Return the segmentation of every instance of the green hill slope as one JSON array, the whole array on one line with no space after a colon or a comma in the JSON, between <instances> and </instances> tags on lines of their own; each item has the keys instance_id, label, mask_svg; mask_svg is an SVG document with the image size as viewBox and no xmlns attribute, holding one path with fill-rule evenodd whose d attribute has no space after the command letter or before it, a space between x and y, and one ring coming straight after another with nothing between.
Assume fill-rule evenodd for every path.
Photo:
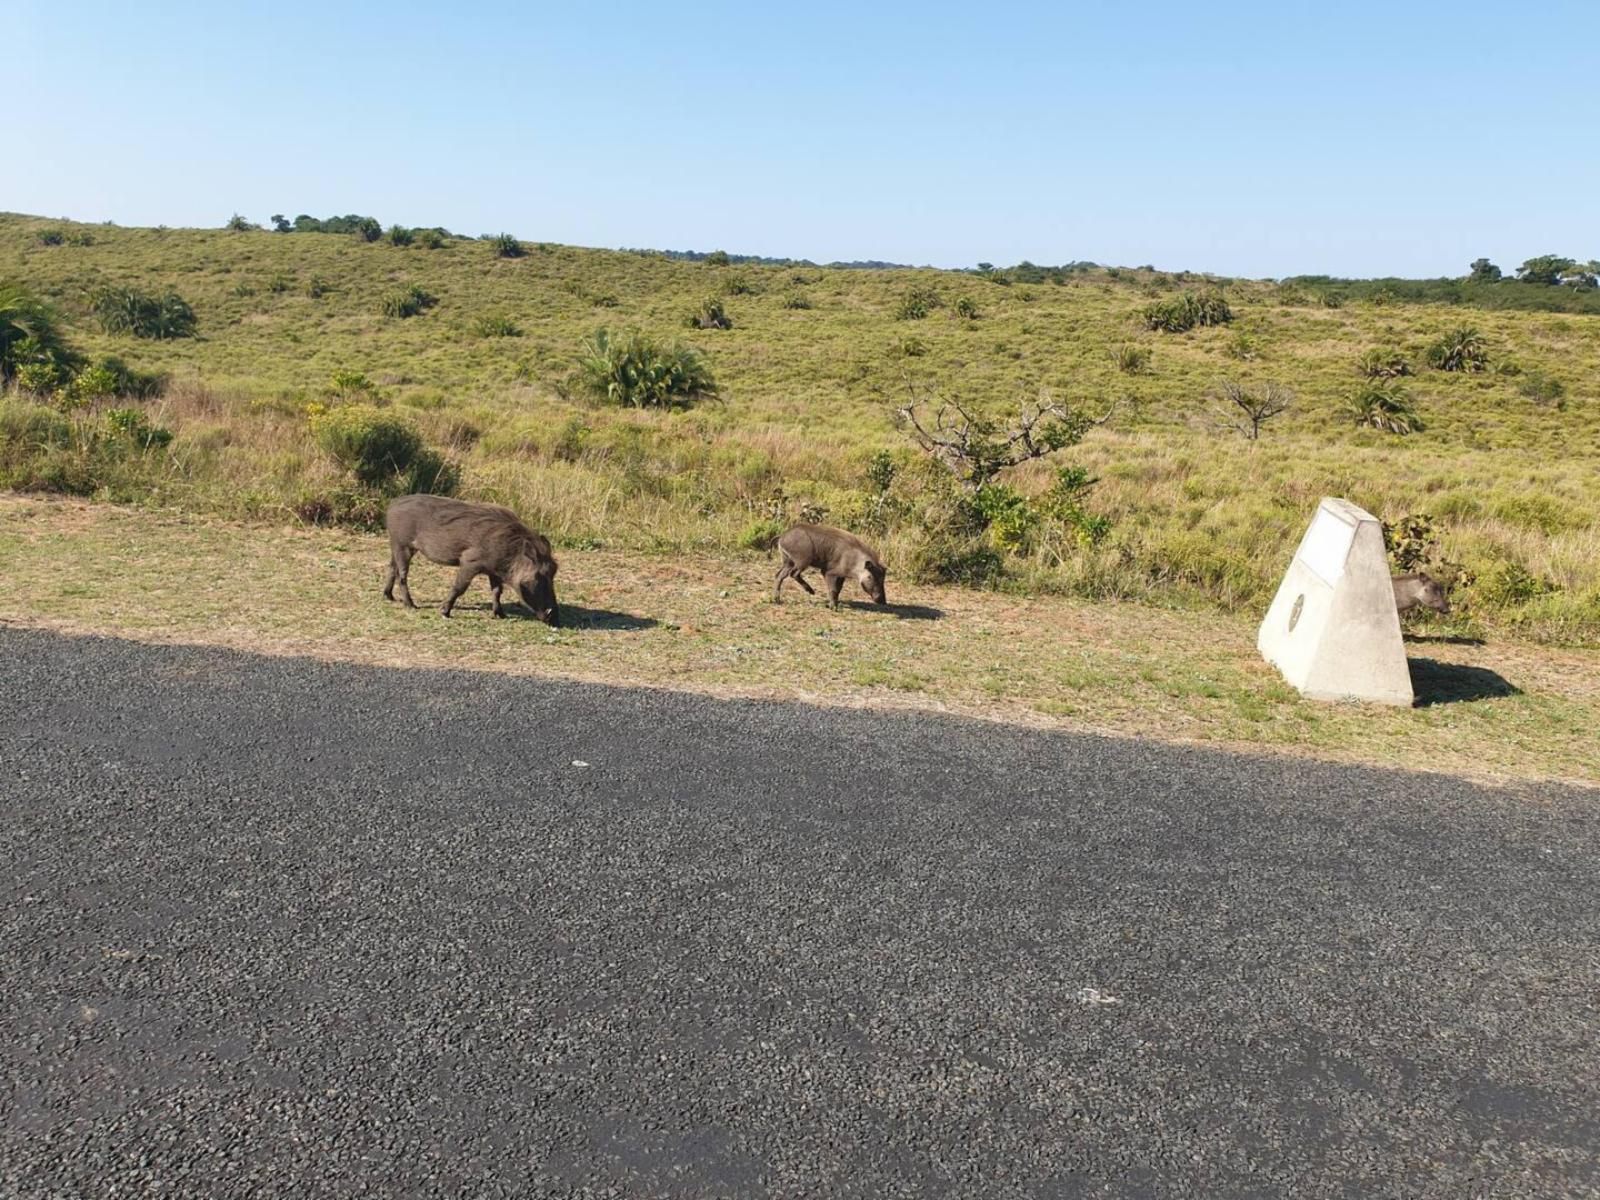
<instances>
[{"instance_id":1,"label":"green hill slope","mask_svg":"<svg viewBox=\"0 0 1600 1200\"><path fill-rule=\"evenodd\" d=\"M107 455L86 444L84 430L106 405L70 416L75 437L42 434L36 396L7 397L0 466L5 482L287 522L350 512L350 478L317 447L308 413L367 394L335 393L335 374L360 373L461 470L461 494L508 502L564 543L675 551L759 543L768 523L803 514L874 529L892 563L960 572L930 530L950 508L893 415L909 397L954 399L1000 416L1042 391L1114 417L1060 457L1099 476L1086 507L1112 524L1098 546L1048 525L1001 537L1007 585L1235 608L1264 603L1320 494L1343 494L1388 519L1430 513L1441 540L1432 557L1470 570L1466 624L1517 625L1532 636L1571 643L1600 641L1600 316L1398 302L1386 295L1326 308L1307 287L1231 281L1232 324L1172 335L1146 331L1137 314L1153 300L1207 284L1150 271L1074 272L1059 282L1023 284L958 272L734 266L529 243L524 257L498 258L486 242L449 239L438 249L363 242L350 235L115 228L0 215L0 279L17 279L60 308L73 346L169 376L165 394L144 406L174 439L144 453ZM715 374L723 400L677 414L596 407L567 386L582 341L602 327L643 329L699 348ZM1414 365L1407 387L1425 428L1405 437L1355 427L1343 409L1362 382L1357 357L1378 346L1395 347ZM88 296L112 285L179 293L196 311L197 337L157 342L104 333L91 318ZM1223 381L1291 388L1296 401L1252 443L1227 427L1215 393ZM1490 362L1481 373L1435 371L1424 365L1429 344L1464 322L1483 334ZM384 316L385 298L416 285L438 302L409 320ZM719 299L734 322L730 330L690 330L685 319L707 297ZM899 470L884 500L866 478L874 454L887 449ZM1053 471L1035 463L1008 481L1024 496L1049 487ZM934 304L924 319L899 319L906 295L921 288ZM1130 345L1150 352L1146 371L1124 372L1117 353Z\"/></svg>"}]
</instances>

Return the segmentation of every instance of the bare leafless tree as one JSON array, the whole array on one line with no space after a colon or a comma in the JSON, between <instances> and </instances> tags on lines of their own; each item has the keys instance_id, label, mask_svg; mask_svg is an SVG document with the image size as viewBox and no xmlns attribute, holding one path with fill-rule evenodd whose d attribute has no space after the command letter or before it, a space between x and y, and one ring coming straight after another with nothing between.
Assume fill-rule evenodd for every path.
<instances>
[{"instance_id":1,"label":"bare leafless tree","mask_svg":"<svg viewBox=\"0 0 1600 1200\"><path fill-rule=\"evenodd\" d=\"M1009 426L972 411L958 401L941 401L928 419L925 405L911 388L911 402L898 409L898 415L917 443L968 487L977 490L1006 468L1042 457L1080 441L1087 431L1111 418L1114 405L1098 418L1052 400L1047 390L1034 402L1021 405L1018 422Z\"/></svg>"},{"instance_id":2,"label":"bare leafless tree","mask_svg":"<svg viewBox=\"0 0 1600 1200\"><path fill-rule=\"evenodd\" d=\"M1218 396L1225 406L1225 423L1251 440L1257 440L1262 426L1288 409L1294 401L1294 393L1289 389L1275 383L1267 383L1256 389L1249 388L1231 380L1224 380L1219 386Z\"/></svg>"}]
</instances>

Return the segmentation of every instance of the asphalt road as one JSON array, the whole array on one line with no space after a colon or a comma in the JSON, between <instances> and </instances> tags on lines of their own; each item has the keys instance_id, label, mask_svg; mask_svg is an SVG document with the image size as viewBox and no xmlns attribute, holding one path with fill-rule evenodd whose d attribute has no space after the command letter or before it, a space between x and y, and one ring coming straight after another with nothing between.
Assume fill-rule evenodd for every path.
<instances>
[{"instance_id":1,"label":"asphalt road","mask_svg":"<svg viewBox=\"0 0 1600 1200\"><path fill-rule=\"evenodd\" d=\"M1600 804L1590 792L1484 790L1449 780L1038 732L925 716L838 711L431 671L402 672L0 631L0 1196L52 1196L1572 1197L1600 1193Z\"/></svg>"}]
</instances>

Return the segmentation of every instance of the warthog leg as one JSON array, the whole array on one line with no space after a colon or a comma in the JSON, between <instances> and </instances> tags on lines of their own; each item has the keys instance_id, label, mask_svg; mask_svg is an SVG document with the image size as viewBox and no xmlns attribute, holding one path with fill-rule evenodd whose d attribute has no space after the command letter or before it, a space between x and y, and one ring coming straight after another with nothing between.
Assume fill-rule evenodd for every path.
<instances>
[{"instance_id":1,"label":"warthog leg","mask_svg":"<svg viewBox=\"0 0 1600 1200\"><path fill-rule=\"evenodd\" d=\"M458 570L449 593L441 609L441 616L449 617L454 604L480 572L480 568L474 565L463 564Z\"/></svg>"},{"instance_id":2,"label":"warthog leg","mask_svg":"<svg viewBox=\"0 0 1600 1200\"><path fill-rule=\"evenodd\" d=\"M502 578L492 573L487 573L488 580L492 597L492 617L499 618L504 616L501 602L503 583Z\"/></svg>"},{"instance_id":3,"label":"warthog leg","mask_svg":"<svg viewBox=\"0 0 1600 1200\"><path fill-rule=\"evenodd\" d=\"M393 600L394 587L398 586L402 600L409 609L416 607L409 590L408 583L409 565L413 552L409 546L401 545L392 545L391 559L385 580L383 595L386 600Z\"/></svg>"},{"instance_id":4,"label":"warthog leg","mask_svg":"<svg viewBox=\"0 0 1600 1200\"><path fill-rule=\"evenodd\" d=\"M840 594L844 581L844 576L829 574L826 578L829 590L829 606L837 609Z\"/></svg>"}]
</instances>

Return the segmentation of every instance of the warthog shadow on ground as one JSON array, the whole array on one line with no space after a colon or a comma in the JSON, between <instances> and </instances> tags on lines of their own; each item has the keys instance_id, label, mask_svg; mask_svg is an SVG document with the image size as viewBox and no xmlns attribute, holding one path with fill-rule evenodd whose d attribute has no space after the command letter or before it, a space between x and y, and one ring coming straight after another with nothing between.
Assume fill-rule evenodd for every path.
<instances>
[{"instance_id":1,"label":"warthog shadow on ground","mask_svg":"<svg viewBox=\"0 0 1600 1200\"><path fill-rule=\"evenodd\" d=\"M1521 690L1494 671L1476 666L1440 662L1427 658L1413 657L1408 659L1416 706L1421 707L1507 697L1521 694Z\"/></svg>"}]
</instances>

